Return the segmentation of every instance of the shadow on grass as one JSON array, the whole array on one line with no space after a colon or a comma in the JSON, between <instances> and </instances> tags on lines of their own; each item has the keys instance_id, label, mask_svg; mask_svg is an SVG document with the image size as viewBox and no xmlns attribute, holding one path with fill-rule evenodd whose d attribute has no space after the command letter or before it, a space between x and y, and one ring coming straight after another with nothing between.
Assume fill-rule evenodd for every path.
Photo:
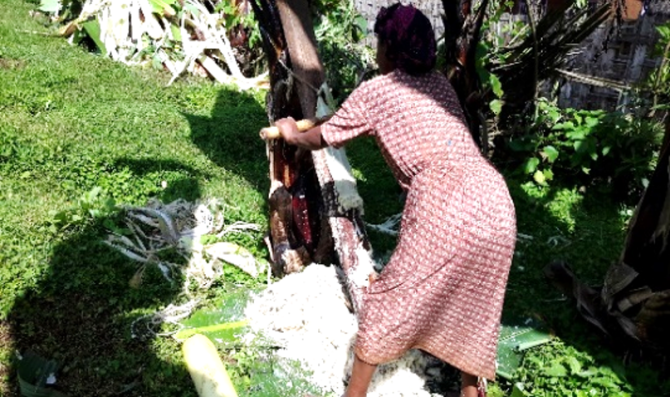
<instances>
[{"instance_id":1,"label":"shadow on grass","mask_svg":"<svg viewBox=\"0 0 670 397\"><path fill-rule=\"evenodd\" d=\"M171 302L181 290L180 283L170 285L155 268L148 271L140 289L131 289L128 283L135 272L135 265L119 253L102 243L106 233L101 224L97 223L78 230L67 237L53 249L48 272L35 289L30 290L17 299L8 317L13 349L23 352L30 350L46 358L55 360L61 365L57 375L57 388L71 396L111 396L170 395L179 396L196 395L185 367L165 360L156 354L156 344L131 337L131 323L137 318ZM19 396L14 368L9 379L14 390L9 390L7 396Z\"/></svg>"},{"instance_id":2,"label":"shadow on grass","mask_svg":"<svg viewBox=\"0 0 670 397\"><path fill-rule=\"evenodd\" d=\"M37 286L16 299L6 321L9 332L8 348L21 352L32 351L48 359L56 360L60 366L57 376L56 388L71 396L153 395L196 396L190 377L181 361L174 363L158 354L159 345L171 342L133 338L130 330L133 321L172 302L182 290L181 283L177 279L172 285L164 279L157 268L149 268L139 289L130 288L129 281L136 272L136 264L115 250L102 243L108 232L101 221L63 233L65 238L55 246L50 256L49 268ZM197 179L183 178L172 183L158 198L165 202L180 197L190 200L197 199L201 193ZM184 170L184 165L173 161L138 161L122 159L117 163L129 166L137 176L155 170ZM15 364L9 373L10 389L4 391L7 396L19 396Z\"/></svg>"},{"instance_id":3,"label":"shadow on grass","mask_svg":"<svg viewBox=\"0 0 670 397\"><path fill-rule=\"evenodd\" d=\"M259 130L267 125L267 117L264 109L253 96L247 93L236 93L226 90L220 90L210 116L204 116L193 114L184 114L190 125L192 141L217 165L243 178L258 191L266 193L269 189L269 172L265 144L259 137Z\"/></svg>"},{"instance_id":4,"label":"shadow on grass","mask_svg":"<svg viewBox=\"0 0 670 397\"><path fill-rule=\"evenodd\" d=\"M203 175L198 171L185 165L178 161L161 159L157 160L122 158L115 160L115 165L121 169L125 167L132 171L133 175L139 176L143 176L147 174L166 171L184 172L190 177L184 177L171 181L161 193L161 200L164 202L170 202L180 198L189 201L194 201L201 197L201 192L200 185L198 181L203 179L207 175Z\"/></svg>"},{"instance_id":5,"label":"shadow on grass","mask_svg":"<svg viewBox=\"0 0 670 397\"><path fill-rule=\"evenodd\" d=\"M167 282L156 267L149 267L139 289L130 288L129 282L135 273L137 264L101 242L108 233L101 221L58 234L65 237L51 251L48 269L34 288L17 297L6 321L0 322L0 343L6 351L32 351L45 358L57 361L60 366L55 387L70 396L197 396L192 382L173 341L165 338L152 339L132 338L131 327L133 321L175 302L182 290L182 281ZM217 102L212 119L188 115L194 140L217 164L242 176L261 190L268 184L263 142L257 136L259 115ZM188 175L173 181L159 194L160 201L167 202L177 199L196 200L202 195L198 180L207 177L176 161L164 160L138 160L122 158L116 161L118 165L127 167L137 176L158 171L174 171ZM0 388L0 396L19 397L16 365L14 361L12 366L4 371L9 383ZM223 91L219 97L229 101L237 98L248 107L253 98L244 95L237 97ZM227 122L231 119L248 127L236 129Z\"/></svg>"}]
</instances>

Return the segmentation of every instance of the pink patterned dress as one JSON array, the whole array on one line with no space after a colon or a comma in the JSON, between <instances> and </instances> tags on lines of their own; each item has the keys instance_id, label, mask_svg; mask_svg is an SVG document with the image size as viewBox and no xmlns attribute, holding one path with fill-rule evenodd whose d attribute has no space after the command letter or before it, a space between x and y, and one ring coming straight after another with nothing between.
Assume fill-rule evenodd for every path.
<instances>
[{"instance_id":1,"label":"pink patterned dress","mask_svg":"<svg viewBox=\"0 0 670 397\"><path fill-rule=\"evenodd\" d=\"M495 377L495 362L500 320L507 280L516 241L516 223L515 210L504 179L480 153L465 123L456 94L446 78L437 72L416 77L397 70L364 83L354 91L332 118L322 126L322 138L331 146L340 147L357 136L370 135L374 137L400 185L408 191L397 248L378 279L371 284L364 293L359 314L359 328L355 349L359 358L372 365L394 360L413 348L424 350L467 373L490 379Z\"/></svg>"}]
</instances>

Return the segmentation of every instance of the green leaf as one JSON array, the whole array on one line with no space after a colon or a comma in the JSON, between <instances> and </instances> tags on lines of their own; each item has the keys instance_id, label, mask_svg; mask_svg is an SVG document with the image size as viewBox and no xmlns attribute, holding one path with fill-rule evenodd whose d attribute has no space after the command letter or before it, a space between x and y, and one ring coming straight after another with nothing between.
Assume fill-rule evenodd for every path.
<instances>
[{"instance_id":1,"label":"green leaf","mask_svg":"<svg viewBox=\"0 0 670 397\"><path fill-rule=\"evenodd\" d=\"M586 370L578 373L576 375L583 378L589 378L597 374L598 373L598 369L595 367L591 367Z\"/></svg>"},{"instance_id":2,"label":"green leaf","mask_svg":"<svg viewBox=\"0 0 670 397\"><path fill-rule=\"evenodd\" d=\"M93 19L84 23L83 26L84 29L88 35L94 42L99 51L103 54L107 53L106 47L100 38L101 31L99 23L97 19Z\"/></svg>"},{"instance_id":3,"label":"green leaf","mask_svg":"<svg viewBox=\"0 0 670 397\"><path fill-rule=\"evenodd\" d=\"M556 123L561 117L560 113L557 109L553 108L547 111L547 115L551 121L552 123Z\"/></svg>"},{"instance_id":4,"label":"green leaf","mask_svg":"<svg viewBox=\"0 0 670 397\"><path fill-rule=\"evenodd\" d=\"M559 123L555 124L552 129L553 130L559 131L562 130L571 130L575 128L575 126L573 122L571 121L566 121L568 122Z\"/></svg>"},{"instance_id":5,"label":"green leaf","mask_svg":"<svg viewBox=\"0 0 670 397\"><path fill-rule=\"evenodd\" d=\"M60 1L58 0L41 0L39 10L44 12L51 13L56 13L60 11L61 7Z\"/></svg>"},{"instance_id":6,"label":"green leaf","mask_svg":"<svg viewBox=\"0 0 670 397\"><path fill-rule=\"evenodd\" d=\"M583 127L577 127L573 130L566 131L566 137L573 140L580 140L585 139L587 130Z\"/></svg>"},{"instance_id":7,"label":"green leaf","mask_svg":"<svg viewBox=\"0 0 670 397\"><path fill-rule=\"evenodd\" d=\"M534 173L537 168L538 164L539 166L540 161L537 157L532 157L527 160L523 167L525 173L528 174Z\"/></svg>"},{"instance_id":8,"label":"green leaf","mask_svg":"<svg viewBox=\"0 0 670 397\"><path fill-rule=\"evenodd\" d=\"M510 396L511 397L526 397L531 396L524 389L524 384L520 382L514 384L512 392Z\"/></svg>"},{"instance_id":9,"label":"green leaf","mask_svg":"<svg viewBox=\"0 0 670 397\"><path fill-rule=\"evenodd\" d=\"M596 377L598 378L590 379L590 383L602 386L608 389L618 390L620 389L617 383L614 379L607 377Z\"/></svg>"},{"instance_id":10,"label":"green leaf","mask_svg":"<svg viewBox=\"0 0 670 397\"><path fill-rule=\"evenodd\" d=\"M494 100L492 100L489 105L491 110L496 116L499 115L502 109L502 103L500 100L496 99Z\"/></svg>"},{"instance_id":11,"label":"green leaf","mask_svg":"<svg viewBox=\"0 0 670 397\"><path fill-rule=\"evenodd\" d=\"M493 92L496 96L496 97L500 98L504 95L503 94L502 86L500 81L496 75L492 73L490 73L488 77L489 77L489 83L491 86Z\"/></svg>"},{"instance_id":12,"label":"green leaf","mask_svg":"<svg viewBox=\"0 0 670 397\"><path fill-rule=\"evenodd\" d=\"M559 362L553 362L550 368L544 369L544 373L549 376L554 377L564 377L568 375L566 368Z\"/></svg>"},{"instance_id":13,"label":"green leaf","mask_svg":"<svg viewBox=\"0 0 670 397\"><path fill-rule=\"evenodd\" d=\"M162 70L163 68L163 62L161 58L157 55L152 58L152 67L157 70Z\"/></svg>"},{"instance_id":14,"label":"green leaf","mask_svg":"<svg viewBox=\"0 0 670 397\"><path fill-rule=\"evenodd\" d=\"M216 343L232 343L237 341L237 337L248 323L244 318L244 309L250 297L250 291L246 289L241 289L224 294L213 303L216 309L204 309L198 310L191 315L188 319L181 321L182 328L175 336L176 339L183 340L196 333L201 333L213 340Z\"/></svg>"},{"instance_id":15,"label":"green leaf","mask_svg":"<svg viewBox=\"0 0 670 397\"><path fill-rule=\"evenodd\" d=\"M192 15L196 17L198 17L200 14L200 10L195 6L189 3L187 3L184 5L184 9Z\"/></svg>"},{"instance_id":16,"label":"green leaf","mask_svg":"<svg viewBox=\"0 0 670 397\"><path fill-rule=\"evenodd\" d=\"M149 0L150 3L153 9L153 12L160 15L166 15L172 17L176 15L176 12L172 6L177 0Z\"/></svg>"},{"instance_id":17,"label":"green leaf","mask_svg":"<svg viewBox=\"0 0 670 397\"><path fill-rule=\"evenodd\" d=\"M587 167L582 167L581 169L583 173L588 175L589 174L590 174L591 169Z\"/></svg>"},{"instance_id":18,"label":"green leaf","mask_svg":"<svg viewBox=\"0 0 670 397\"><path fill-rule=\"evenodd\" d=\"M553 163L557 158L559 156L559 152L558 151L554 146L548 145L549 146L545 146L542 153L544 154L549 162L549 163Z\"/></svg>"},{"instance_id":19,"label":"green leaf","mask_svg":"<svg viewBox=\"0 0 670 397\"><path fill-rule=\"evenodd\" d=\"M594 117L587 116L585 120L585 125L590 128L592 128L598 125L600 120Z\"/></svg>"},{"instance_id":20,"label":"green leaf","mask_svg":"<svg viewBox=\"0 0 670 397\"><path fill-rule=\"evenodd\" d=\"M570 369L570 374L574 375L580 373L582 369L582 366L578 359L573 356L567 356L565 360L568 365Z\"/></svg>"},{"instance_id":21,"label":"green leaf","mask_svg":"<svg viewBox=\"0 0 670 397\"><path fill-rule=\"evenodd\" d=\"M603 156L607 156L610 152L611 150L611 146L606 146L602 148L602 152L601 150Z\"/></svg>"},{"instance_id":22,"label":"green leaf","mask_svg":"<svg viewBox=\"0 0 670 397\"><path fill-rule=\"evenodd\" d=\"M533 178L538 184L542 185L546 185L546 179L543 172L540 170L536 170L533 176Z\"/></svg>"},{"instance_id":23,"label":"green leaf","mask_svg":"<svg viewBox=\"0 0 670 397\"><path fill-rule=\"evenodd\" d=\"M546 169L542 171L545 179L549 181L552 180L553 180L554 176L553 171L550 169Z\"/></svg>"},{"instance_id":24,"label":"green leaf","mask_svg":"<svg viewBox=\"0 0 670 397\"><path fill-rule=\"evenodd\" d=\"M366 18L361 15L358 15L355 19L355 23L362 35L367 35L368 27L367 21Z\"/></svg>"},{"instance_id":25,"label":"green leaf","mask_svg":"<svg viewBox=\"0 0 670 397\"><path fill-rule=\"evenodd\" d=\"M181 30L180 30L179 26L178 26L174 24L170 24L170 27L174 40L181 42L182 40Z\"/></svg>"}]
</instances>

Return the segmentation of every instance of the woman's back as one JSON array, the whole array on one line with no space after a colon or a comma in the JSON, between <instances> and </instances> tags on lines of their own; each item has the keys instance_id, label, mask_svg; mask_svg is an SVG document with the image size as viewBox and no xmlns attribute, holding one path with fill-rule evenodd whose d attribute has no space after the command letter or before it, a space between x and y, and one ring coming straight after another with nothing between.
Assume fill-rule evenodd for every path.
<instances>
[{"instance_id":1,"label":"woman's back","mask_svg":"<svg viewBox=\"0 0 670 397\"><path fill-rule=\"evenodd\" d=\"M415 76L397 70L392 73L378 77L361 85L350 97L348 106L360 109L361 116L366 119L370 134L375 136L383 154L401 184L408 186L414 176L435 163L445 166L457 172L472 161L483 160L463 118L463 114L454 90L444 76L436 72Z\"/></svg>"}]
</instances>

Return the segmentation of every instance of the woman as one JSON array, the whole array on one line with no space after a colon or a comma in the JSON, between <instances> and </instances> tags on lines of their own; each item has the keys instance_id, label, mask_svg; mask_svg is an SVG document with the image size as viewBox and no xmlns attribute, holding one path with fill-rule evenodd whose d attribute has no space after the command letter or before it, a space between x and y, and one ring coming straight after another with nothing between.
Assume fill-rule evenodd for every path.
<instances>
[{"instance_id":1,"label":"woman","mask_svg":"<svg viewBox=\"0 0 670 397\"><path fill-rule=\"evenodd\" d=\"M383 271L364 293L355 348L356 356L346 397L364 396L377 365L398 358L411 348L423 349L462 371L462 397L477 397L477 378L494 379L499 325L506 284L515 244L516 224L514 206L503 178L481 154L465 124L463 114L454 91L446 78L433 70L436 58L435 36L429 19L414 7L396 4L379 12L375 26L378 39L377 60L382 75L358 86L329 121L304 133L298 132L294 119L283 119L275 122L287 143L314 150L327 146L340 147L353 138L364 135L374 136L384 156L401 186L408 191L397 248Z\"/></svg>"}]
</instances>

